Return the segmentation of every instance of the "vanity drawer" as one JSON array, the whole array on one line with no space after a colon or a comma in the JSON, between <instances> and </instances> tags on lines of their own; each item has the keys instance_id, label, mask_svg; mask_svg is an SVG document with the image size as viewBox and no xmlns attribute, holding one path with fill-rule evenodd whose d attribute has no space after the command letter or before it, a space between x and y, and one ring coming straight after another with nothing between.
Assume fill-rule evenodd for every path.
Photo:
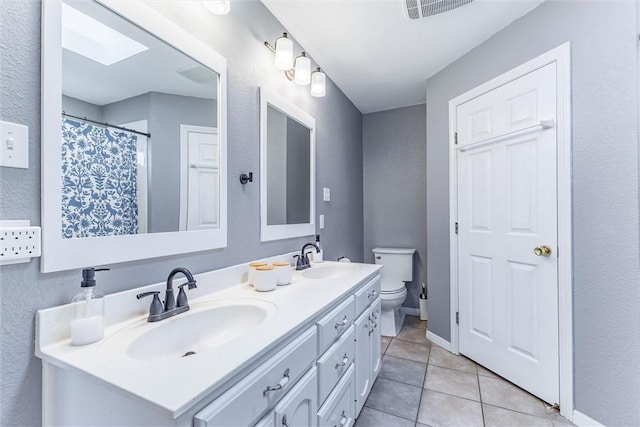
<instances>
[{"instance_id":1,"label":"vanity drawer","mask_svg":"<svg viewBox=\"0 0 640 427\"><path fill-rule=\"evenodd\" d=\"M320 403L324 402L345 372L349 369L355 359L355 340L354 342L355 329L352 324L347 331L340 337L340 339L327 350L317 362L319 383L319 394L318 399Z\"/></svg>"},{"instance_id":2,"label":"vanity drawer","mask_svg":"<svg viewBox=\"0 0 640 427\"><path fill-rule=\"evenodd\" d=\"M354 311L354 301L352 296L350 296L342 303L319 321L317 322L318 328L318 354L322 354L351 324L355 318Z\"/></svg>"},{"instance_id":3,"label":"vanity drawer","mask_svg":"<svg viewBox=\"0 0 640 427\"><path fill-rule=\"evenodd\" d=\"M205 427L235 425L247 426L253 424L261 414L274 405L303 375L313 363L317 353L317 345L316 328L312 327L302 334L280 351L215 400L211 404L195 415L194 420L194 427Z\"/></svg>"},{"instance_id":4,"label":"vanity drawer","mask_svg":"<svg viewBox=\"0 0 640 427\"><path fill-rule=\"evenodd\" d=\"M376 298L380 293L381 281L380 276L376 276L376 277L359 289L355 294L355 317L358 317Z\"/></svg>"},{"instance_id":5,"label":"vanity drawer","mask_svg":"<svg viewBox=\"0 0 640 427\"><path fill-rule=\"evenodd\" d=\"M349 427L353 425L355 420L354 385L355 370L353 365L351 365L325 403L318 412L318 423L319 427Z\"/></svg>"}]
</instances>

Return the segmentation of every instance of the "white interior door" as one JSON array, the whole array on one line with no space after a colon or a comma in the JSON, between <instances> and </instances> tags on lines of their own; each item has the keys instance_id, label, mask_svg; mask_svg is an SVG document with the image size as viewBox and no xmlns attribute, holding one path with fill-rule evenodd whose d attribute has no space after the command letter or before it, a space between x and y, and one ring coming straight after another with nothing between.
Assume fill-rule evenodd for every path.
<instances>
[{"instance_id":1,"label":"white interior door","mask_svg":"<svg viewBox=\"0 0 640 427\"><path fill-rule=\"evenodd\" d=\"M459 351L549 403L559 402L557 227L556 129L551 122L556 120L556 64L550 64L458 106L457 110L458 254L459 306ZM551 252L547 257L542 246L550 247ZM540 248L543 253L536 255L534 248Z\"/></svg>"},{"instance_id":2,"label":"white interior door","mask_svg":"<svg viewBox=\"0 0 640 427\"><path fill-rule=\"evenodd\" d=\"M182 166L181 185L180 230L193 230L214 229L219 227L219 148L217 132L217 128L186 125L181 125L181 162Z\"/></svg>"}]
</instances>

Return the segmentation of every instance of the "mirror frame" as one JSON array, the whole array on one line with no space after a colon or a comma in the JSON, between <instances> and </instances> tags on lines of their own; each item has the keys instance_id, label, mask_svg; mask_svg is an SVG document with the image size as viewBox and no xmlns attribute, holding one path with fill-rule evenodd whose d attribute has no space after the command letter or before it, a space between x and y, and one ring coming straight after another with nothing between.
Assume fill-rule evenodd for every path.
<instances>
[{"instance_id":1,"label":"mirror frame","mask_svg":"<svg viewBox=\"0 0 640 427\"><path fill-rule=\"evenodd\" d=\"M227 247L227 63L226 59L157 11L141 2L114 0L93 0L150 33L218 74L218 132L220 148L220 228L213 230L198 230L69 239L62 239L61 198L61 137L62 90L61 77L62 54L61 43L61 0L42 0L42 110L41 173L42 248L41 272L49 272L132 261Z\"/></svg>"},{"instance_id":2,"label":"mirror frame","mask_svg":"<svg viewBox=\"0 0 640 427\"><path fill-rule=\"evenodd\" d=\"M261 86L260 91L260 201L261 223L261 242L315 235L315 159L316 155L315 148L315 140L316 136L315 121L313 117L296 106L286 99ZM267 107L270 105L284 114L310 129L310 214L309 223L276 225L267 225Z\"/></svg>"}]
</instances>

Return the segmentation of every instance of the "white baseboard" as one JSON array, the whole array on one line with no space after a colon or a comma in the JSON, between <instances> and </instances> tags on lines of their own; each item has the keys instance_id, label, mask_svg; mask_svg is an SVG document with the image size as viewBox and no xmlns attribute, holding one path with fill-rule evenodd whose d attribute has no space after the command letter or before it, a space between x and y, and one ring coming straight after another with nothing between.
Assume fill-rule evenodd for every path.
<instances>
[{"instance_id":1,"label":"white baseboard","mask_svg":"<svg viewBox=\"0 0 640 427\"><path fill-rule=\"evenodd\" d=\"M432 332L428 330L427 329L426 338L435 344L450 352L451 352L451 342L447 341L439 336L436 335Z\"/></svg>"},{"instance_id":2,"label":"white baseboard","mask_svg":"<svg viewBox=\"0 0 640 427\"><path fill-rule=\"evenodd\" d=\"M419 316L420 316L420 312L419 308L404 307L400 307L400 311L405 313L406 315Z\"/></svg>"},{"instance_id":3,"label":"white baseboard","mask_svg":"<svg viewBox=\"0 0 640 427\"><path fill-rule=\"evenodd\" d=\"M573 410L572 423L579 427L604 427L604 425L600 423L586 415L577 410Z\"/></svg>"}]
</instances>

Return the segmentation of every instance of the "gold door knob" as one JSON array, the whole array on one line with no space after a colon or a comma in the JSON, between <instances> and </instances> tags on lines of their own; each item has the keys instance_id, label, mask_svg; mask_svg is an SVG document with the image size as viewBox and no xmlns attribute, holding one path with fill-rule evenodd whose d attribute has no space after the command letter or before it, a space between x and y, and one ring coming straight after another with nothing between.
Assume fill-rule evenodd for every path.
<instances>
[{"instance_id":1,"label":"gold door knob","mask_svg":"<svg viewBox=\"0 0 640 427\"><path fill-rule=\"evenodd\" d=\"M541 256L548 257L552 254L552 250L549 246L545 245L544 245L534 248L534 254L537 256Z\"/></svg>"}]
</instances>

